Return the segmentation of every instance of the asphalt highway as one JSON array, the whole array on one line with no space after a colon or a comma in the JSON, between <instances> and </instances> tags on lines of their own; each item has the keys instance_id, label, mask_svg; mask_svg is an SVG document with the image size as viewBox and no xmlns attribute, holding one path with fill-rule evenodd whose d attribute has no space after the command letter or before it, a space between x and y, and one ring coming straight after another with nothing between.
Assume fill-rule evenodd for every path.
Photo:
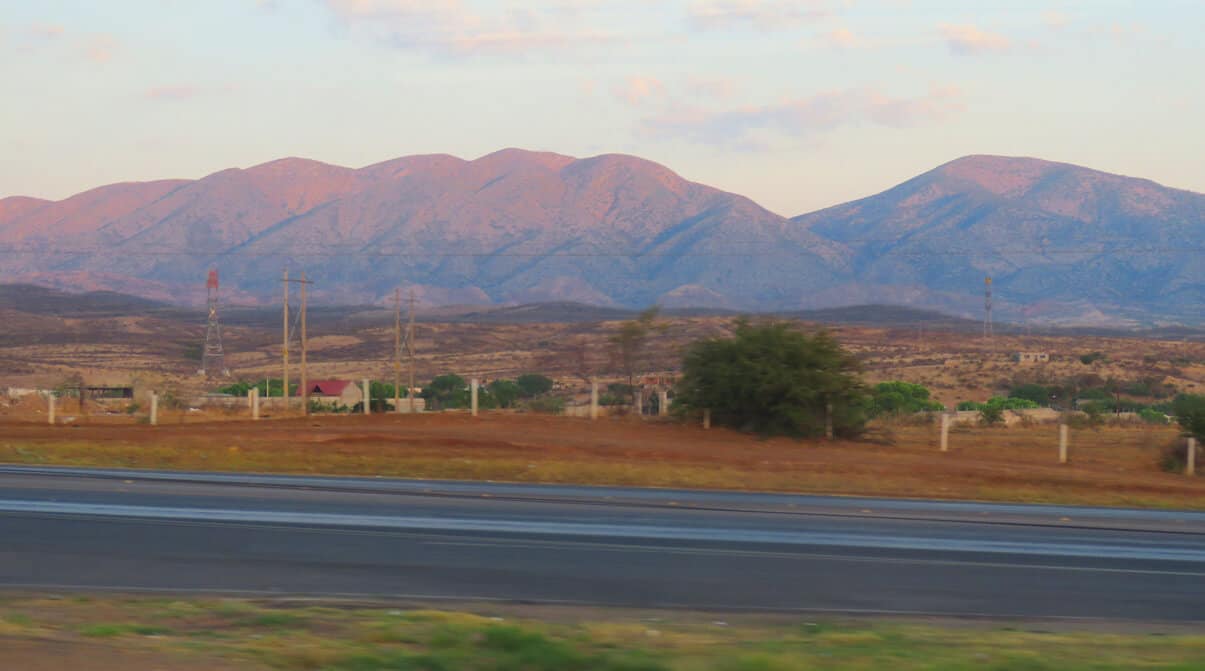
<instances>
[{"instance_id":1,"label":"asphalt highway","mask_svg":"<svg viewBox=\"0 0 1205 671\"><path fill-rule=\"evenodd\" d=\"M1205 621L1205 513L760 494L398 480L0 467L0 589L156 591L588 604L662 608L1177 621Z\"/></svg>"}]
</instances>

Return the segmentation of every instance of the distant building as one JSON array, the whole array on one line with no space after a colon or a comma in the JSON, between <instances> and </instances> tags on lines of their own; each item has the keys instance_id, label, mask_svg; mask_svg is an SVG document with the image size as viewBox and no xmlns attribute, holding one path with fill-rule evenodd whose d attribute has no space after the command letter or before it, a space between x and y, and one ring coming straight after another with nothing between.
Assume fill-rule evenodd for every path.
<instances>
[{"instance_id":1,"label":"distant building","mask_svg":"<svg viewBox=\"0 0 1205 671\"><path fill-rule=\"evenodd\" d=\"M310 400L321 404L353 406L363 401L363 390L354 382L347 380L321 380L308 383Z\"/></svg>"},{"instance_id":2,"label":"distant building","mask_svg":"<svg viewBox=\"0 0 1205 671\"><path fill-rule=\"evenodd\" d=\"M1045 352L1016 352L1013 356L1014 362L1021 363L1047 363L1050 359L1049 353Z\"/></svg>"}]
</instances>

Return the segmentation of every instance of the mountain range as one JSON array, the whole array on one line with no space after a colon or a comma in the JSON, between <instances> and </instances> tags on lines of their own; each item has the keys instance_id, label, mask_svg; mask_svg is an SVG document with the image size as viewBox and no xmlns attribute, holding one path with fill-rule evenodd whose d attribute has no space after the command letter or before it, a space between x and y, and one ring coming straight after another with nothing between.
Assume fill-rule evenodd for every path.
<instances>
[{"instance_id":1,"label":"mountain range","mask_svg":"<svg viewBox=\"0 0 1205 671\"><path fill-rule=\"evenodd\" d=\"M552 153L507 149L470 161L446 155L407 156L356 170L294 157L196 179L112 184L55 202L19 196L0 199L0 280L66 288L119 291L160 300L202 302L207 269L220 269L224 301L251 303L277 301L282 270L306 274L317 302L386 302L400 285L428 304L483 304L576 301L621 308L654 304L751 310L794 310L868 303L911 305L973 316L982 310L984 278L990 274L1001 318L1091 322L1200 322L1205 301L1205 275L1199 268L1205 232L1205 195L1163 187L1152 182L1037 159L978 156L963 157L871 197L793 218L774 214L745 197L686 180L662 165L623 154L579 159Z\"/></svg>"}]
</instances>

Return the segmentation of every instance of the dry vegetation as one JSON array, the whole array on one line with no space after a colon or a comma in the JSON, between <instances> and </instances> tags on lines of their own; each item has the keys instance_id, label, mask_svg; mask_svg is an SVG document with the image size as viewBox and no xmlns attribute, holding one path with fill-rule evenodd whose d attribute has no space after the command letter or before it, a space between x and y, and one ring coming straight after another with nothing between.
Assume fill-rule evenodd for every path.
<instances>
[{"instance_id":1,"label":"dry vegetation","mask_svg":"<svg viewBox=\"0 0 1205 671\"><path fill-rule=\"evenodd\" d=\"M177 671L279 670L381 671L405 669L436 671L586 671L739 671L885 669L900 671L967 671L974 669L1053 671L1187 670L1205 668L1205 638L1188 626L1055 623L875 620L762 615L618 610L506 605L463 605L464 613L427 610L419 604L203 599L176 597L76 596L70 599L8 595L0 599L0 668L26 671L159 669Z\"/></svg>"},{"instance_id":2,"label":"dry vegetation","mask_svg":"<svg viewBox=\"0 0 1205 671\"><path fill-rule=\"evenodd\" d=\"M11 463L199 470L380 475L406 477L727 489L1157 507L1205 508L1205 480L1161 471L1159 462L1163 447L1177 438L1173 428L1136 426L1073 431L1072 465L1057 465L1057 427L1045 425L1007 428L958 428L951 434L952 452L937 452L937 428L932 425L879 426L866 442L802 442L786 439L763 440L729 431L620 417L590 420L497 412L474 419L462 413L242 421L223 424L219 435L211 424L188 422L189 414L168 414L159 428L108 423L57 427L28 423L1 423L0 461Z\"/></svg>"},{"instance_id":3,"label":"dry vegetation","mask_svg":"<svg viewBox=\"0 0 1205 671\"><path fill-rule=\"evenodd\" d=\"M933 425L878 427L869 440L855 443L799 443L616 417L591 425L582 420L496 413L474 421L462 416L281 418L251 424L245 408L196 409L188 403L163 405L160 427L143 426L151 388L183 400L217 385L198 378L187 355L202 335L198 327L172 330L175 323L154 317L81 320L39 317L23 322L10 314L9 330L0 340L0 386L53 386L78 373L91 384L134 384L136 400L91 404L87 416L65 399L58 415L72 427L45 427L45 401L33 396L0 405L0 462L404 476L691 487L1205 508L1205 488L1196 481L1160 470L1161 451L1177 437L1171 427L1133 426L1078 430L1073 437L1073 465L1055 465L1057 430L1048 426L957 430L952 454L938 455ZM1076 376L1156 381L1167 390L1205 392L1205 343L1077 336L999 336L991 345L967 333L899 328L834 327L837 337L862 360L868 381L901 380L924 384L947 406L964 399L982 400L1020 382L1054 382ZM607 342L617 323L493 324L420 322L417 339L419 380L448 371L487 379L538 370L559 379L562 393L584 395L584 376L619 379ZM314 324L310 377L391 378L392 329L349 326L348 320ZM244 380L279 374L275 330L236 326L226 331L230 367ZM651 370L673 371L683 347L694 339L727 333L732 320L717 318L671 319L654 340L647 362ZM1013 364L1009 354L1018 350L1050 352L1050 364ZM216 442L208 422L233 422ZM1078 356L1101 351L1104 359L1085 365Z\"/></svg>"}]
</instances>

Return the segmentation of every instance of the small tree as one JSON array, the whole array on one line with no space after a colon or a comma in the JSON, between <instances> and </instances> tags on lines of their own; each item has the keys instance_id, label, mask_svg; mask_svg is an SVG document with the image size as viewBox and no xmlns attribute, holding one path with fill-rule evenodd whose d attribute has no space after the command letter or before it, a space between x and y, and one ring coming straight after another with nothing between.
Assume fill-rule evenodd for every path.
<instances>
[{"instance_id":1,"label":"small tree","mask_svg":"<svg viewBox=\"0 0 1205 671\"><path fill-rule=\"evenodd\" d=\"M683 362L683 373L676 388L675 404L679 412L694 412L710 409L713 423L767 435L788 435L800 437L816 437L824 434L826 417L830 412L835 435L850 436L860 434L865 424L865 387L858 376L858 363L827 332L803 333L785 323L771 322L756 325L744 320L737 320L733 337L700 340L688 346Z\"/></svg>"},{"instance_id":2,"label":"small tree","mask_svg":"<svg viewBox=\"0 0 1205 671\"><path fill-rule=\"evenodd\" d=\"M553 380L545 376L531 373L521 375L515 380L519 393L519 398L532 398L549 392L553 387Z\"/></svg>"},{"instance_id":3,"label":"small tree","mask_svg":"<svg viewBox=\"0 0 1205 671\"><path fill-rule=\"evenodd\" d=\"M522 396L522 388L517 382L509 380L499 379L491 382L486 386L489 394L500 408L510 408L514 406L516 401Z\"/></svg>"},{"instance_id":4,"label":"small tree","mask_svg":"<svg viewBox=\"0 0 1205 671\"><path fill-rule=\"evenodd\" d=\"M459 408L469 406L469 393L465 379L455 374L446 374L435 377L423 390L422 397L435 409Z\"/></svg>"},{"instance_id":5,"label":"small tree","mask_svg":"<svg viewBox=\"0 0 1205 671\"><path fill-rule=\"evenodd\" d=\"M981 406L979 410L981 424L988 426L998 425L1004 421L1004 407L1001 405L988 403Z\"/></svg>"},{"instance_id":6,"label":"small tree","mask_svg":"<svg viewBox=\"0 0 1205 671\"><path fill-rule=\"evenodd\" d=\"M617 367L627 379L628 385L635 389L635 379L638 371L645 367L646 349L651 334L660 327L655 323L660 311L659 306L653 306L641 312L636 319L623 322L616 333L609 337Z\"/></svg>"}]
</instances>

